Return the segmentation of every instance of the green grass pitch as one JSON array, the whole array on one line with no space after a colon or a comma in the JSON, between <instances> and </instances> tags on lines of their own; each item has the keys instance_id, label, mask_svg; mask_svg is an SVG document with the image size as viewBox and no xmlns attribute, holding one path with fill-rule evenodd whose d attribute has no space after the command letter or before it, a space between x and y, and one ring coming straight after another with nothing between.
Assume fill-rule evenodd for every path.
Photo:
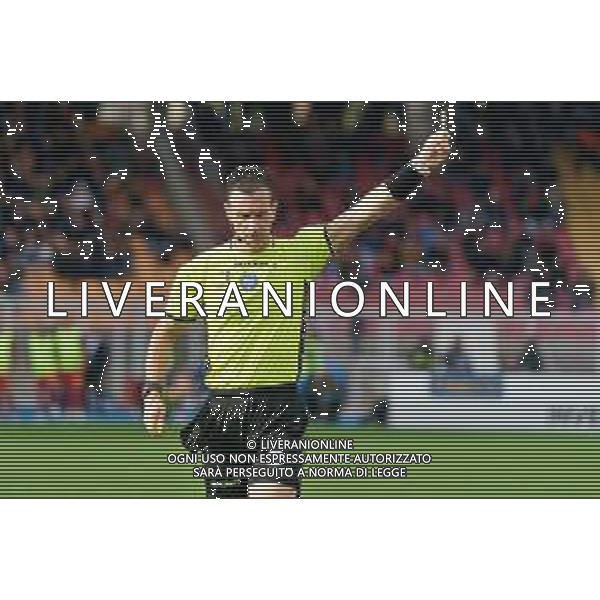
<instances>
[{"instance_id":1,"label":"green grass pitch","mask_svg":"<svg viewBox=\"0 0 600 600\"><path fill-rule=\"evenodd\" d=\"M600 497L600 436L595 432L535 431L497 431L403 430L377 426L345 428L314 424L309 430L309 437L354 439L355 450L361 453L412 452L430 453L433 459L430 465L407 465L408 477L404 479L305 479L301 494L305 498L484 498ZM62 423L58 424L3 424L0 428L0 498L202 498L204 493L202 481L192 476L194 465L172 465L167 462L167 454L182 452L178 440L178 428L172 427L160 438L149 437L139 424Z\"/></svg>"}]
</instances>

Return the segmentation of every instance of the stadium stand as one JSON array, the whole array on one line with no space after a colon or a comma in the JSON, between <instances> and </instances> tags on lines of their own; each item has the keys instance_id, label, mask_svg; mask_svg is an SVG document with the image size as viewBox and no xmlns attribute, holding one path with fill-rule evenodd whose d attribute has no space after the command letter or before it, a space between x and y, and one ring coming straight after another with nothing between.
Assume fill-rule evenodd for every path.
<instances>
[{"instance_id":1,"label":"stadium stand","mask_svg":"<svg viewBox=\"0 0 600 600\"><path fill-rule=\"evenodd\" d=\"M172 130L172 169L153 145L138 142L153 129L133 135L125 116L106 120L106 108L93 103L15 103L1 103L0 170L2 193L0 216L0 278L4 290L0 312L0 408L2 418L130 418L138 415L145 349L153 320L141 318L143 281L173 276L178 267L209 242L189 233L206 230L216 242L227 236L216 175L239 163L261 163L269 168L285 206L278 218L278 233L288 236L301 226L332 218L385 176L412 153L404 133L405 103L313 103L301 127L294 122L291 103L224 103L190 103L190 116ZM562 103L459 103L455 109L455 142L461 160L453 160L443 175L432 177L407 204L359 240L358 244L328 268L319 284L324 293L344 276L360 282L367 290L367 314L359 323L331 318L326 298L318 300L323 313L310 324L310 353L305 361L307 389L314 392L312 381L331 380L333 393L323 393L315 411L362 421L373 416L360 399L372 395L374 405L386 401L385 391L368 389L365 373L380 372L393 380L433 339L432 320L392 318L385 326L373 314L377 307L373 294L379 281L412 282L415 313L424 305L425 281L435 281L437 300L448 310L457 308L456 281L469 281L476 296L495 270L515 282L517 312L527 306L527 283L533 278L549 281L559 320L523 327L507 320L499 344L504 370L522 369L522 351L534 343L547 369L561 369L561 351L593 369L595 338L585 323L594 309L590 299L600 276L595 232L600 220L594 197L600 190L597 106ZM173 375L177 396L192 405L201 395L201 351L191 333ZM77 313L81 279L90 282L89 317L55 325L46 318L46 281L56 282L58 304ZM118 291L127 280L134 283L123 318L110 320L100 286L104 280ZM197 223L183 220L181 206L198 205ZM199 156L209 147L212 159L198 169ZM552 339L578 340L558 348ZM153 105L154 118L159 120L163 107ZM240 113L246 126L234 127ZM197 134L192 137L184 130L189 124ZM92 385L102 372L102 387Z\"/></svg>"}]
</instances>

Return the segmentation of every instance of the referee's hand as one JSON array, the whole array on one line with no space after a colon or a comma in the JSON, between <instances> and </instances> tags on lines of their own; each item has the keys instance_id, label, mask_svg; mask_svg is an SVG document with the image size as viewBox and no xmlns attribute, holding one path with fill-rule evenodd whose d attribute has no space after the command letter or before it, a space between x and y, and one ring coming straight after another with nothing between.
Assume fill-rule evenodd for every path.
<instances>
[{"instance_id":1,"label":"referee's hand","mask_svg":"<svg viewBox=\"0 0 600 600\"><path fill-rule=\"evenodd\" d=\"M166 416L166 403L162 400L160 392L156 391L148 394L144 400L143 413L143 419L146 430L152 435L159 435L163 432Z\"/></svg>"},{"instance_id":2,"label":"referee's hand","mask_svg":"<svg viewBox=\"0 0 600 600\"><path fill-rule=\"evenodd\" d=\"M440 130L430 135L424 143L421 149L411 162L412 167L424 173L428 174L437 169L444 164L449 156L451 148L451 137L448 131Z\"/></svg>"}]
</instances>

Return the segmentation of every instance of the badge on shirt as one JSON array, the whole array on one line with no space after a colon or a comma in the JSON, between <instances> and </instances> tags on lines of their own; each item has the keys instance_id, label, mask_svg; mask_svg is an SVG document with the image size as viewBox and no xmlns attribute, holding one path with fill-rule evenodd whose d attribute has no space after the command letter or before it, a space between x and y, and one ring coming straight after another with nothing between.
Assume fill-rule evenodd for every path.
<instances>
[{"instance_id":1,"label":"badge on shirt","mask_svg":"<svg viewBox=\"0 0 600 600\"><path fill-rule=\"evenodd\" d=\"M268 262L247 261L243 262L237 262L233 264L232 270L227 272L227 282L236 281L241 292L248 292L253 291L264 281L268 282L275 271L277 266L276 263Z\"/></svg>"}]
</instances>

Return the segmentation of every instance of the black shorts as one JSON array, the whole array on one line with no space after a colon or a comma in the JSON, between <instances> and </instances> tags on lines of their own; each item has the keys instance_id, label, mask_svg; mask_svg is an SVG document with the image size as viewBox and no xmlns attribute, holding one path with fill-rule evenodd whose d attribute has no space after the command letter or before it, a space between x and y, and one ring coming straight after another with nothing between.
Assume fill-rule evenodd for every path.
<instances>
[{"instance_id":1,"label":"black shorts","mask_svg":"<svg viewBox=\"0 0 600 600\"><path fill-rule=\"evenodd\" d=\"M255 482L275 482L294 487L299 495L300 483L298 476L299 464L285 461L285 469L275 469L273 464L261 464L258 455L267 453L265 440L300 440L304 436L309 417L303 400L298 392L296 384L287 384L240 391L220 391L212 390L208 400L194 420L181 431L181 442L189 452L198 453L223 454L227 460L218 466L224 474L229 467L260 468L261 477L219 477L206 480L209 495L220 497L245 497L248 485ZM230 460L230 454L253 454L257 463L240 463ZM276 450L283 453L298 452L291 450Z\"/></svg>"}]
</instances>

